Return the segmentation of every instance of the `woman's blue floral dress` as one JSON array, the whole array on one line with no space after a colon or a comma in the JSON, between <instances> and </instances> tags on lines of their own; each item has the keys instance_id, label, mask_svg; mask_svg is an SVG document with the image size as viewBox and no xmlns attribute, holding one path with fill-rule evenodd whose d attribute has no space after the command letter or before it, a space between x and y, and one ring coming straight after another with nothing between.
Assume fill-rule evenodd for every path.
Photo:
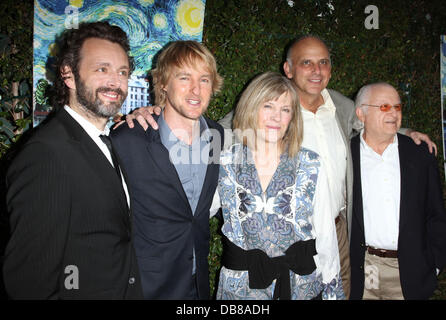
<instances>
[{"instance_id":1,"label":"woman's blue floral dress","mask_svg":"<svg viewBox=\"0 0 446 320\"><path fill-rule=\"evenodd\" d=\"M220 173L217 193L220 199L224 221L222 232L230 241L244 250L261 249L270 257L281 256L293 244L298 241L303 241L316 238L313 226L313 200L316 188L320 164L318 154L304 148L293 158L288 158L287 153L281 155L279 164L265 192L262 191L256 168L251 153L247 147L240 144L236 144L221 154ZM345 299L339 273L328 283L324 283L320 272L316 269L312 274L301 276L290 271L291 299L311 299L316 296L322 291L322 299ZM249 289L248 271L236 271L222 267L217 294L217 299L246 299L267 300L272 299L276 280L266 289Z\"/></svg>"}]
</instances>

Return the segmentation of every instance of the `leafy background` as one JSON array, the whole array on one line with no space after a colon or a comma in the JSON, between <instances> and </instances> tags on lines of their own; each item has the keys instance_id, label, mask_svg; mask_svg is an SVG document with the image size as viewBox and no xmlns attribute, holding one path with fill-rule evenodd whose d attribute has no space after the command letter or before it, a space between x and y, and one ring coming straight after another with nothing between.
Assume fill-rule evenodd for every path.
<instances>
[{"instance_id":1,"label":"leafy background","mask_svg":"<svg viewBox=\"0 0 446 320\"><path fill-rule=\"evenodd\" d=\"M308 0L226 0L207 0L203 36L203 43L216 55L219 71L226 81L223 90L213 100L207 112L210 117L217 120L221 118L234 107L238 96L248 81L257 74L266 71L280 71L284 58L284 48L293 39L304 33L318 34L330 45L333 65L332 76L329 86L352 98L362 85L376 81L386 81L398 88L405 106L404 111L403 125L428 134L438 147L438 163L442 175L444 175L441 118L440 73L440 34L446 34L446 1L404 1L400 0L386 1L357 1L335 0L328 1ZM30 110L32 99L30 87L32 81L33 1L1 0L0 5L0 157L10 148L31 123ZM221 246L218 220L214 217L211 221L211 252L209 257L211 276L211 290L214 291L220 266ZM379 30L367 30L364 26L364 21L368 15L364 11L369 4L373 4L379 8ZM446 279L444 273L440 278L440 285L432 299L446 299ZM7 239L7 217L3 211L0 222L0 237L3 244Z\"/></svg>"}]
</instances>

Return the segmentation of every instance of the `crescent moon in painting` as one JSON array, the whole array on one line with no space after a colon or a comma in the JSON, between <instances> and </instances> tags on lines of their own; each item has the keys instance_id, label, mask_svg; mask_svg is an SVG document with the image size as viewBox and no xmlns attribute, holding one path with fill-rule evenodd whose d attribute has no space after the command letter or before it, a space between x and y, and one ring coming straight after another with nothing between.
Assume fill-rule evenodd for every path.
<instances>
[{"instance_id":1,"label":"crescent moon in painting","mask_svg":"<svg viewBox=\"0 0 446 320\"><path fill-rule=\"evenodd\" d=\"M198 28L200 26L201 22L200 18L198 21L199 22L194 22L191 16L192 11L198 10L198 9L194 7L189 9L188 9L185 14L185 20L188 25L192 28Z\"/></svg>"}]
</instances>

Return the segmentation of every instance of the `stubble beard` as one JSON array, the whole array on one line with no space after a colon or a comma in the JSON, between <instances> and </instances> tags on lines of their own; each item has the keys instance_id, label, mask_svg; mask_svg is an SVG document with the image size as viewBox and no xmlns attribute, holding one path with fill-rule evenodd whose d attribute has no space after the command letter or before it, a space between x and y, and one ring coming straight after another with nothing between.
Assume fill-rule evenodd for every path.
<instances>
[{"instance_id":1,"label":"stubble beard","mask_svg":"<svg viewBox=\"0 0 446 320\"><path fill-rule=\"evenodd\" d=\"M124 101L127 96L127 92L122 91L120 88L115 89L111 89L106 87L100 87L96 89L94 93L86 87L85 83L78 77L76 77L76 97L79 104L89 113L96 117L103 118L109 118L115 116L119 111ZM102 92L113 92L119 95L120 97L119 101L113 102L105 103L100 99L98 94Z\"/></svg>"}]
</instances>

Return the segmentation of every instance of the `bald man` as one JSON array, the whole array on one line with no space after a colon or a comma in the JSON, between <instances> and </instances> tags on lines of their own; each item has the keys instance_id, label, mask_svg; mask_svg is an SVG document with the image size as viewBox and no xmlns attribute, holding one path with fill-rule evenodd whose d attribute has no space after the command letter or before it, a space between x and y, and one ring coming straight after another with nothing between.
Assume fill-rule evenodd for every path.
<instances>
[{"instance_id":1,"label":"bald man","mask_svg":"<svg viewBox=\"0 0 446 320\"><path fill-rule=\"evenodd\" d=\"M444 206L440 179L436 158L429 153L426 144L418 146L409 138L397 133L401 125L403 107L397 91L388 83L375 83L364 87L359 91L355 103L357 116L364 125L363 132L351 140L351 146L354 169L353 202L353 211L351 235L351 266L352 270L351 299L393 300L410 299L427 299L432 295L437 283L437 275L446 265L446 212Z\"/></svg>"}]
</instances>

